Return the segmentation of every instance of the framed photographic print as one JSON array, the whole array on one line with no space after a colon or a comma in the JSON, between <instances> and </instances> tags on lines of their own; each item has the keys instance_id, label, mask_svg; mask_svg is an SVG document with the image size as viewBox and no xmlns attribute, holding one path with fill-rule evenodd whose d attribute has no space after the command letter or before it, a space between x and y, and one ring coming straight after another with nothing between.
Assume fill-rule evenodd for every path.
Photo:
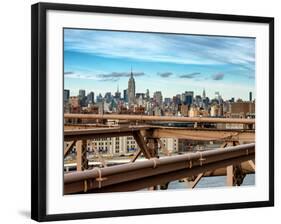
<instances>
[{"instance_id":1,"label":"framed photographic print","mask_svg":"<svg viewBox=\"0 0 281 224\"><path fill-rule=\"evenodd\" d=\"M274 206L274 18L175 11L45 3L39 3L32 6L32 219L43 221L184 212L269 206Z\"/></svg>"}]
</instances>

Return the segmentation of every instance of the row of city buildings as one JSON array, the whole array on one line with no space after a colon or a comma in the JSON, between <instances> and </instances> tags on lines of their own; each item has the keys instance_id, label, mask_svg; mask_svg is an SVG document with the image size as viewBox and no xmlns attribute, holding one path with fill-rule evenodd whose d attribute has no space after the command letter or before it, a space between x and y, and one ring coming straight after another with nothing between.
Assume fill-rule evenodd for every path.
<instances>
[{"instance_id":1,"label":"row of city buildings","mask_svg":"<svg viewBox=\"0 0 281 224\"><path fill-rule=\"evenodd\" d=\"M194 91L185 91L184 93L178 94L169 98L163 98L162 91L155 91L151 97L148 89L143 93L135 93L136 85L132 71L128 83L128 88L121 93L118 88L114 95L108 91L103 97L100 93L95 97L94 92L89 92L86 96L86 91L81 89L77 96L70 96L70 91L65 89L64 92L64 113L78 113L101 114L107 113L126 114L136 114L160 116L212 117L243 118L255 118L255 100L252 99L252 92L249 92L249 98L246 102L240 99L235 100L234 98L226 100L223 99L219 92L215 92L215 97L211 99L207 96L204 88L202 95L194 95ZM92 143L89 147L90 152L94 146L100 153L114 155L124 155L133 152L139 148L132 136L120 137L93 139ZM189 143L184 140L168 138L161 139L163 146L172 152L188 151ZM67 123L73 121L64 121Z\"/></svg>"},{"instance_id":2,"label":"row of city buildings","mask_svg":"<svg viewBox=\"0 0 281 224\"><path fill-rule=\"evenodd\" d=\"M178 94L169 98L164 98L161 91L155 91L151 97L148 88L145 93L135 93L135 80L132 71L128 83L128 88L123 91L123 97L118 87L116 93L107 92L103 97L100 93L95 97L94 92L89 92L86 96L86 91L81 89L77 96L70 96L70 91L66 89L64 91L64 113L83 113L102 114L106 113L129 114L139 114L161 116L184 116L195 117L199 116L208 117L240 117L238 118L254 117L255 113L255 102L252 98L252 92L249 92L249 100L245 101L237 98L236 102L234 98L226 100L223 99L219 92L215 92L215 97L211 99L207 96L204 88L202 95L194 95L194 91L185 91L184 93Z\"/></svg>"}]
</instances>

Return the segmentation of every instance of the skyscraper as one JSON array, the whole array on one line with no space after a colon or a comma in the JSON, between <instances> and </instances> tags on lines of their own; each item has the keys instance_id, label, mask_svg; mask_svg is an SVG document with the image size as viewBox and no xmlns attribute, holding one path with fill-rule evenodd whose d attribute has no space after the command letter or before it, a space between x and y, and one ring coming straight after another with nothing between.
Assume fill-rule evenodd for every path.
<instances>
[{"instance_id":1,"label":"skyscraper","mask_svg":"<svg viewBox=\"0 0 281 224\"><path fill-rule=\"evenodd\" d=\"M79 98L81 99L85 98L86 94L85 90L81 89L79 91Z\"/></svg>"},{"instance_id":2,"label":"skyscraper","mask_svg":"<svg viewBox=\"0 0 281 224\"><path fill-rule=\"evenodd\" d=\"M111 102L113 97L112 96L111 92L106 92L104 98L106 101L106 102L110 103L108 102Z\"/></svg>"},{"instance_id":3,"label":"skyscraper","mask_svg":"<svg viewBox=\"0 0 281 224\"><path fill-rule=\"evenodd\" d=\"M249 101L252 102L252 92L249 92Z\"/></svg>"},{"instance_id":4,"label":"skyscraper","mask_svg":"<svg viewBox=\"0 0 281 224\"><path fill-rule=\"evenodd\" d=\"M98 103L103 101L103 96L102 98L101 92L96 98L97 103Z\"/></svg>"},{"instance_id":5,"label":"skyscraper","mask_svg":"<svg viewBox=\"0 0 281 224\"><path fill-rule=\"evenodd\" d=\"M86 106L86 98L87 100L86 95L86 91L82 89L81 90L80 88L78 97L80 101L80 105L82 106Z\"/></svg>"},{"instance_id":6,"label":"skyscraper","mask_svg":"<svg viewBox=\"0 0 281 224\"><path fill-rule=\"evenodd\" d=\"M123 90L123 98L125 102L128 102L128 89L124 89L126 90Z\"/></svg>"},{"instance_id":7,"label":"skyscraper","mask_svg":"<svg viewBox=\"0 0 281 224\"><path fill-rule=\"evenodd\" d=\"M93 104L94 102L94 92L90 92L87 96L87 103L89 104Z\"/></svg>"},{"instance_id":8,"label":"skyscraper","mask_svg":"<svg viewBox=\"0 0 281 224\"><path fill-rule=\"evenodd\" d=\"M183 100L182 98L183 104L188 105L189 105L193 104L193 100L194 92L192 91L186 91L183 95Z\"/></svg>"},{"instance_id":9,"label":"skyscraper","mask_svg":"<svg viewBox=\"0 0 281 224\"><path fill-rule=\"evenodd\" d=\"M115 98L116 100L120 100L121 96L121 93L119 91L119 85L117 85L117 91L115 93Z\"/></svg>"},{"instance_id":10,"label":"skyscraper","mask_svg":"<svg viewBox=\"0 0 281 224\"><path fill-rule=\"evenodd\" d=\"M149 89L147 89L146 92L146 96L145 96L148 101L150 98Z\"/></svg>"},{"instance_id":11,"label":"skyscraper","mask_svg":"<svg viewBox=\"0 0 281 224\"><path fill-rule=\"evenodd\" d=\"M70 94L70 90L66 89L64 89L64 98L63 96L64 102L68 102L69 100Z\"/></svg>"},{"instance_id":12,"label":"skyscraper","mask_svg":"<svg viewBox=\"0 0 281 224\"><path fill-rule=\"evenodd\" d=\"M201 106L202 104L202 99L200 95L196 95L195 98L195 103L197 106Z\"/></svg>"},{"instance_id":13,"label":"skyscraper","mask_svg":"<svg viewBox=\"0 0 281 224\"><path fill-rule=\"evenodd\" d=\"M222 102L222 98L219 92L217 90L215 93L215 98L218 102L220 105Z\"/></svg>"},{"instance_id":14,"label":"skyscraper","mask_svg":"<svg viewBox=\"0 0 281 224\"><path fill-rule=\"evenodd\" d=\"M163 101L162 92L161 91L157 91L155 92L153 97L155 102L156 102L157 106L162 106Z\"/></svg>"},{"instance_id":15,"label":"skyscraper","mask_svg":"<svg viewBox=\"0 0 281 224\"><path fill-rule=\"evenodd\" d=\"M131 69L131 74L130 78L128 82L128 98L129 106L133 105L135 101L135 81L134 79L132 70Z\"/></svg>"},{"instance_id":16,"label":"skyscraper","mask_svg":"<svg viewBox=\"0 0 281 224\"><path fill-rule=\"evenodd\" d=\"M206 97L206 95L205 88L204 88L202 96L204 100Z\"/></svg>"}]
</instances>

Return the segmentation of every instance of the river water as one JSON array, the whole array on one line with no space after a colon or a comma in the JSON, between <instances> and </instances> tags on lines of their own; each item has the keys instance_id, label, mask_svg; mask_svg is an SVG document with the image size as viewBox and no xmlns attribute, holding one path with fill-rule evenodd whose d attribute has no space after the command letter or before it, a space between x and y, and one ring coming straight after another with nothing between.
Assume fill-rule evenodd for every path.
<instances>
[{"instance_id":1,"label":"river water","mask_svg":"<svg viewBox=\"0 0 281 224\"><path fill-rule=\"evenodd\" d=\"M203 188L218 187L222 187L226 186L226 176L216 176L214 177L203 177L196 186L196 188ZM174 181L169 183L168 189L182 189L187 188L187 183L185 182ZM244 186L255 185L255 174L248 174L244 179L244 180L241 186Z\"/></svg>"}]
</instances>

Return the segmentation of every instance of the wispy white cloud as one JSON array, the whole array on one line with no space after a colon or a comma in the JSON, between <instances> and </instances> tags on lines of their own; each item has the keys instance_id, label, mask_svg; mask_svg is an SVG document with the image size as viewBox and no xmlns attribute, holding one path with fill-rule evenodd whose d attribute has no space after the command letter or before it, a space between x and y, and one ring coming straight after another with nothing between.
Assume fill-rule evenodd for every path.
<instances>
[{"instance_id":1,"label":"wispy white cloud","mask_svg":"<svg viewBox=\"0 0 281 224\"><path fill-rule=\"evenodd\" d=\"M116 78L125 77L129 77L130 75L130 73L128 72L111 72L113 73L105 74L100 74L97 76L104 78ZM134 74L132 75L137 76L143 76L146 74L143 72L134 72Z\"/></svg>"},{"instance_id":2,"label":"wispy white cloud","mask_svg":"<svg viewBox=\"0 0 281 224\"><path fill-rule=\"evenodd\" d=\"M126 72L117 72L105 73L99 74L86 72L76 71L77 72L71 71L67 71L65 72L64 73L65 77L69 79L82 79L87 80L104 81L108 81L115 82L124 77L129 77L130 75L130 73ZM134 77L143 76L146 74L143 72L134 72Z\"/></svg>"},{"instance_id":3,"label":"wispy white cloud","mask_svg":"<svg viewBox=\"0 0 281 224\"><path fill-rule=\"evenodd\" d=\"M146 33L124 32L101 31L87 30L65 29L65 50L93 54L99 56L113 58L126 58L135 60L172 63L181 64L208 65L218 65L230 64L242 66L246 69L254 69L255 59L255 40L251 38L219 37L186 35L181 35Z\"/></svg>"},{"instance_id":4,"label":"wispy white cloud","mask_svg":"<svg viewBox=\"0 0 281 224\"><path fill-rule=\"evenodd\" d=\"M97 80L97 81L101 79L99 78L98 77L94 75L90 75L86 73L76 72L70 71L66 71L68 72L64 72L65 78L72 79L84 79L93 80Z\"/></svg>"}]
</instances>

